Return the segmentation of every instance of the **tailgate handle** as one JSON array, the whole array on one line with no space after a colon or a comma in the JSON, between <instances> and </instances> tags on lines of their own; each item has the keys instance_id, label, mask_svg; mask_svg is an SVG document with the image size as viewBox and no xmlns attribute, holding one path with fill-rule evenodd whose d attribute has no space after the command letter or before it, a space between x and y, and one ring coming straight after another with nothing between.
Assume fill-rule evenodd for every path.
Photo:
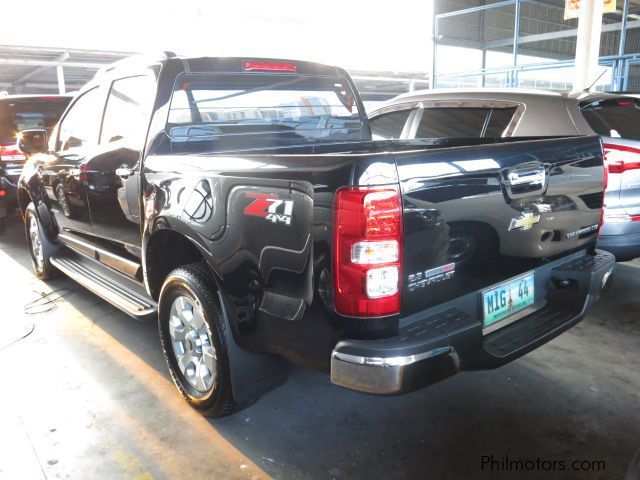
<instances>
[{"instance_id":1,"label":"tailgate handle","mask_svg":"<svg viewBox=\"0 0 640 480\"><path fill-rule=\"evenodd\" d=\"M512 186L516 186L525 184L528 185L544 185L546 182L546 172L544 167L541 167L534 170L516 171L509 171L508 176L509 184Z\"/></svg>"},{"instance_id":2,"label":"tailgate handle","mask_svg":"<svg viewBox=\"0 0 640 480\"><path fill-rule=\"evenodd\" d=\"M517 198L539 193L545 191L548 181L548 175L546 165L537 163L539 164L520 166L519 168L509 169L503 174L503 180L509 197L513 198Z\"/></svg>"}]
</instances>

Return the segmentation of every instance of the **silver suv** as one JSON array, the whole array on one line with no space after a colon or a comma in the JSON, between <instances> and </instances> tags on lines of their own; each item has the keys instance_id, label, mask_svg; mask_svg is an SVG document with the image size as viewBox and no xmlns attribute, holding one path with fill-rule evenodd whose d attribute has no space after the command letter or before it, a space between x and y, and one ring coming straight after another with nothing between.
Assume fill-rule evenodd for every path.
<instances>
[{"instance_id":1,"label":"silver suv","mask_svg":"<svg viewBox=\"0 0 640 480\"><path fill-rule=\"evenodd\" d=\"M574 96L564 92L520 89L488 89L466 90L452 89L413 92L396 97L369 114L373 138L377 140L394 139L535 136L600 135L603 139L608 175L608 185L605 196L605 222L600 234L598 247L612 252L620 262L640 257L640 95L628 94L588 93ZM588 207L595 208L602 198L583 198Z\"/></svg>"}]
</instances>

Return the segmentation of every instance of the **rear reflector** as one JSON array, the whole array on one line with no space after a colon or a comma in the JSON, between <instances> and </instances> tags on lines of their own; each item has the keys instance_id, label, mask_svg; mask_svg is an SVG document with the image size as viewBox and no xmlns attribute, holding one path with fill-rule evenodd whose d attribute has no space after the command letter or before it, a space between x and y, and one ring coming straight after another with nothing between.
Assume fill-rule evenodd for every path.
<instances>
[{"instance_id":1,"label":"rear reflector","mask_svg":"<svg viewBox=\"0 0 640 480\"><path fill-rule=\"evenodd\" d=\"M297 65L292 63L282 62L253 61L245 61L243 64L243 71L260 71L283 72L288 72L293 73L297 72Z\"/></svg>"},{"instance_id":2,"label":"rear reflector","mask_svg":"<svg viewBox=\"0 0 640 480\"><path fill-rule=\"evenodd\" d=\"M403 240L401 199L399 189L394 186L377 188L365 188L351 187L338 190L335 201L333 263L334 304L337 313L348 316L361 317L375 317L396 314L400 312L400 288Z\"/></svg>"},{"instance_id":3,"label":"rear reflector","mask_svg":"<svg viewBox=\"0 0 640 480\"><path fill-rule=\"evenodd\" d=\"M640 149L624 145L612 144L604 144L605 161L609 173L614 174L621 174L627 171L640 169Z\"/></svg>"}]
</instances>

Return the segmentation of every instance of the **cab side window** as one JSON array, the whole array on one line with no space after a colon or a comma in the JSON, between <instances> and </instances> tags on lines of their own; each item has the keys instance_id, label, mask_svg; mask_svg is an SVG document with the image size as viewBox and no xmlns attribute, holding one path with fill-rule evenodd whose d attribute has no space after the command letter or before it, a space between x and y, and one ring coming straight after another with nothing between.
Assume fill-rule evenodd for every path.
<instances>
[{"instance_id":1,"label":"cab side window","mask_svg":"<svg viewBox=\"0 0 640 480\"><path fill-rule=\"evenodd\" d=\"M407 109L383 114L370 120L370 124L373 140L380 140L399 139L411 111L411 109Z\"/></svg>"},{"instance_id":2,"label":"cab side window","mask_svg":"<svg viewBox=\"0 0 640 480\"><path fill-rule=\"evenodd\" d=\"M142 148L145 140L149 117L156 91L155 80L150 76L143 75L115 80L112 84L107 101L100 137L100 144L104 145L125 140L127 144L138 149Z\"/></svg>"},{"instance_id":3,"label":"cab side window","mask_svg":"<svg viewBox=\"0 0 640 480\"><path fill-rule=\"evenodd\" d=\"M99 101L99 91L97 87L83 94L71 107L69 111L62 120L59 127L59 135L56 150L61 151L71 151L79 153L83 152L95 133L100 108Z\"/></svg>"}]
</instances>

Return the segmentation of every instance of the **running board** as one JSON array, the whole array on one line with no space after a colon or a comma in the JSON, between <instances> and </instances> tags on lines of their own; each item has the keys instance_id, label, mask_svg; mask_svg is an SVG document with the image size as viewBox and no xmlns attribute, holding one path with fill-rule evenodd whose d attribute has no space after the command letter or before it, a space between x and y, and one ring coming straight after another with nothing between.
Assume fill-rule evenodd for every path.
<instances>
[{"instance_id":1,"label":"running board","mask_svg":"<svg viewBox=\"0 0 640 480\"><path fill-rule=\"evenodd\" d=\"M96 261L82 256L65 248L61 253L51 257L50 261L55 267L92 292L126 313L138 319L145 319L154 317L157 311L157 305L146 293L143 286L120 274L101 265Z\"/></svg>"}]
</instances>

